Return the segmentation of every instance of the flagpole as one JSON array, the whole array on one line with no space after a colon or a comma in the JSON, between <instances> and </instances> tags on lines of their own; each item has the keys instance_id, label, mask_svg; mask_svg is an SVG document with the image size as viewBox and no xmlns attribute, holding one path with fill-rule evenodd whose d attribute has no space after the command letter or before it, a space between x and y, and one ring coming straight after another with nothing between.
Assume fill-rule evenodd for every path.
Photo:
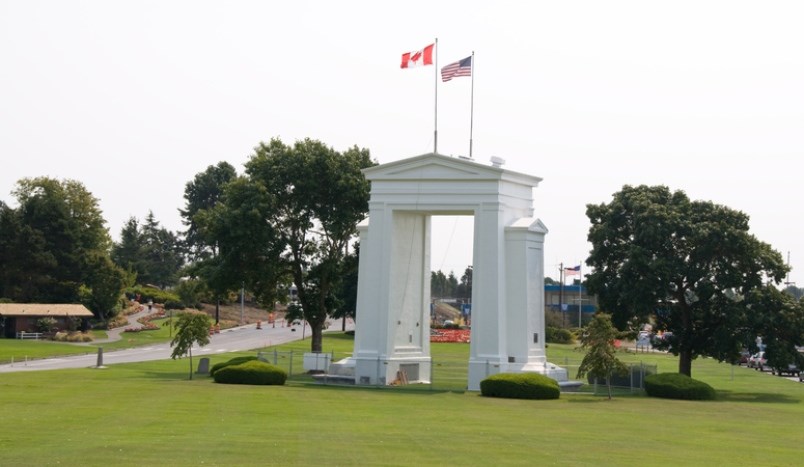
<instances>
[{"instance_id":1,"label":"flagpole","mask_svg":"<svg viewBox=\"0 0 804 467\"><path fill-rule=\"evenodd\" d=\"M563 261L559 265L560 274L559 275L560 288L559 289L559 311L562 317L562 327L565 323L566 318L565 314L563 310L563 298L564 276L564 272Z\"/></svg>"},{"instance_id":2,"label":"flagpole","mask_svg":"<svg viewBox=\"0 0 804 467\"><path fill-rule=\"evenodd\" d=\"M438 87L438 55L438 40L439 39L435 38L435 63L434 72L435 104L434 127L434 154L437 154L437 144L438 136L437 131L438 111L437 113L438 95L437 91Z\"/></svg>"},{"instance_id":3,"label":"flagpole","mask_svg":"<svg viewBox=\"0 0 804 467\"><path fill-rule=\"evenodd\" d=\"M472 80L471 85L471 91L470 114L470 137L469 158L472 159L473 147L473 93L474 85L473 87L475 73L474 68L475 61L474 58L474 51L472 51L471 68L471 76Z\"/></svg>"},{"instance_id":4,"label":"flagpole","mask_svg":"<svg viewBox=\"0 0 804 467\"><path fill-rule=\"evenodd\" d=\"M579 296L578 300L579 308L579 328L581 328L582 320L581 321L582 314L581 316L582 305L583 301L582 300L581 288L582 280L582 265L579 261L579 267L578 271L579 275Z\"/></svg>"}]
</instances>

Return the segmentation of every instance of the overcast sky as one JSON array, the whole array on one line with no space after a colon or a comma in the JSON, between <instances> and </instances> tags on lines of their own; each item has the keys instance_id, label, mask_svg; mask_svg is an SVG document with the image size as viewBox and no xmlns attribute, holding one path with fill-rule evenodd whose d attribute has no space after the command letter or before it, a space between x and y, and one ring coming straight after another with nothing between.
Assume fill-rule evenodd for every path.
<instances>
[{"instance_id":1,"label":"overcast sky","mask_svg":"<svg viewBox=\"0 0 804 467\"><path fill-rule=\"evenodd\" d=\"M130 216L143 220L150 209L163 226L178 232L185 184L209 166L225 160L241 171L258 143L279 136L287 145L309 136L341 151L355 145L369 149L373 158L385 164L433 150L435 66L400 70L401 53L423 48L438 37L438 68L475 52L473 156L481 164L496 156L507 160L505 168L544 178L534 193L535 214L548 226L544 263L548 274L556 278L559 264L576 265L588 255L586 204L607 202L626 184L659 184L748 213L752 233L791 260L791 280L804 287L804 219L802 215L804 129L804 3L795 1L652 1L526 2L228 1L0 1L0 199L12 204L13 185L24 177L47 176L79 180L98 198L113 239ZM438 152L455 156L469 154L471 78L461 77L438 86ZM471 261L471 217L438 221L432 268L461 273Z\"/></svg>"}]
</instances>

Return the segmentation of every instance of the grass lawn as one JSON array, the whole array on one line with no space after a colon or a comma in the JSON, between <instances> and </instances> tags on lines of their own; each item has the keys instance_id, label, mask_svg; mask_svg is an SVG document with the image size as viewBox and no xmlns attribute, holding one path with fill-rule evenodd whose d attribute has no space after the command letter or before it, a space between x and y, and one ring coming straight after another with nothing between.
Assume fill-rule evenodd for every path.
<instances>
[{"instance_id":1,"label":"grass lawn","mask_svg":"<svg viewBox=\"0 0 804 467\"><path fill-rule=\"evenodd\" d=\"M0 378L0 403L5 411L0 429L0 465L401 465L755 465L800 465L804 424L804 384L745 369L698 358L693 364L694 376L715 386L720 396L716 402L696 402L653 399L640 395L621 395L612 400L590 394L564 394L555 401L527 401L486 398L459 390L425 390L409 387L391 389L321 386L298 374L282 387L219 385L202 375L188 381L189 363L186 359L109 366L106 370L83 369L3 374ZM434 361L467 358L467 344L433 344ZM660 371L676 371L676 359L660 354L623 355L623 359L656 360ZM583 357L570 346L549 346L550 361L560 364ZM351 351L351 340L343 335L324 335L324 350L338 353ZM434 380L446 381L457 376L444 374L436 365ZM309 350L309 340L281 348ZM211 357L212 364L231 358L231 354Z\"/></svg>"}]
</instances>

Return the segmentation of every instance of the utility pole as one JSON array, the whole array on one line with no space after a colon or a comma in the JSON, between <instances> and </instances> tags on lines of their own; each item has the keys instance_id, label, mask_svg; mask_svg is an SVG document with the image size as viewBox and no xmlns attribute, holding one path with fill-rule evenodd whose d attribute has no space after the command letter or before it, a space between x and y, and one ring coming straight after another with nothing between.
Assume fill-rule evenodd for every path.
<instances>
[{"instance_id":1,"label":"utility pole","mask_svg":"<svg viewBox=\"0 0 804 467\"><path fill-rule=\"evenodd\" d=\"M563 308L563 290L564 282L563 273L564 275L563 261L559 266L559 281L560 285L559 292L559 311L562 317L562 328L566 326L565 314Z\"/></svg>"}]
</instances>

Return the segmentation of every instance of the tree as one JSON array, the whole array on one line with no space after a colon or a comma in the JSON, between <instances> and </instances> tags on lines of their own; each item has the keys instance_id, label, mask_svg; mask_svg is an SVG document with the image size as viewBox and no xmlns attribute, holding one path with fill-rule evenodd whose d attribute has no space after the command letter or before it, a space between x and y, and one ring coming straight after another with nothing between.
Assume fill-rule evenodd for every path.
<instances>
[{"instance_id":1,"label":"tree","mask_svg":"<svg viewBox=\"0 0 804 467\"><path fill-rule=\"evenodd\" d=\"M765 355L769 366L774 369L786 369L788 364L796 363L800 365L804 362L804 358L797 349L804 344L804 303L795 299L785 292L779 290L772 286L766 286L752 291L745 299L749 311L748 318L751 322L749 327L754 335L745 335L747 346L754 351L755 336L760 336L765 346Z\"/></svg>"},{"instance_id":2,"label":"tree","mask_svg":"<svg viewBox=\"0 0 804 467\"><path fill-rule=\"evenodd\" d=\"M581 378L588 375L595 379L600 378L605 379L608 391L608 398L612 399L611 377L616 374L625 374L628 370L627 366L616 357L616 349L613 343L619 333L612 323L610 315L598 312L586 328L584 333L581 337L582 348L587 351L579 367L577 377Z\"/></svg>"},{"instance_id":3,"label":"tree","mask_svg":"<svg viewBox=\"0 0 804 467\"><path fill-rule=\"evenodd\" d=\"M144 259L145 245L145 239L141 232L139 222L136 217L131 216L122 228L120 235L120 242L113 245L111 255L114 262L122 268L132 272L138 277L144 273L145 269Z\"/></svg>"},{"instance_id":4,"label":"tree","mask_svg":"<svg viewBox=\"0 0 804 467\"><path fill-rule=\"evenodd\" d=\"M107 255L111 241L97 201L80 182L69 180L58 180L46 177L20 179L13 193L19 204L18 209L12 209L4 204L0 210L0 254L4 270L0 278L0 289L4 295L16 301L54 303L75 303L79 301L81 286L87 282L92 272L91 257Z\"/></svg>"},{"instance_id":5,"label":"tree","mask_svg":"<svg viewBox=\"0 0 804 467\"><path fill-rule=\"evenodd\" d=\"M135 217L131 217L121 230L121 241L112 247L112 257L120 267L136 273L137 282L144 284L151 284L164 288L175 283L183 263L182 248L177 236L172 232L160 226L153 213L150 210L144 222L141 226Z\"/></svg>"},{"instance_id":6,"label":"tree","mask_svg":"<svg viewBox=\"0 0 804 467\"><path fill-rule=\"evenodd\" d=\"M671 332L665 342L666 348L679 358L679 372L691 377L692 360L702 355L731 361L737 357L749 325L747 303L742 299L768 281L779 283L787 271L780 254L749 233L748 216L727 207L704 201L690 201L683 191L672 192L665 186L626 186L607 204L587 205L587 215L591 222L588 238L593 248L586 262L594 270L587 278L589 292L597 295L601 308L612 312L613 323L621 329L654 320L657 329ZM759 313L771 313L775 310L752 310Z\"/></svg>"},{"instance_id":7,"label":"tree","mask_svg":"<svg viewBox=\"0 0 804 467\"><path fill-rule=\"evenodd\" d=\"M106 321L117 314L123 289L127 286L131 286L134 276L128 273L115 264L108 255L94 254L87 259L90 272L86 279L82 301L95 315L99 319Z\"/></svg>"},{"instance_id":8,"label":"tree","mask_svg":"<svg viewBox=\"0 0 804 467\"><path fill-rule=\"evenodd\" d=\"M193 369L192 356L192 347L196 342L201 348L209 343L209 330L211 326L211 320L206 314L185 312L178 314L176 325L177 331L170 344L173 349L171 356L172 359L180 358L186 354L189 356L190 370L189 379L192 380Z\"/></svg>"},{"instance_id":9,"label":"tree","mask_svg":"<svg viewBox=\"0 0 804 467\"><path fill-rule=\"evenodd\" d=\"M213 208L200 210L194 217L199 223L199 231L209 244L218 244L219 256L202 261L197 270L200 275L213 280L212 288L232 287L227 281L236 280L249 284L264 304L277 293L277 285L292 282L298 290L299 309L312 330L311 351L321 351L323 328L327 317L333 313L337 306L336 294L339 289L346 245L356 233L356 224L364 218L368 209L369 184L360 170L374 165L367 150L354 147L341 154L317 141L306 139L289 146L276 139L260 144L246 166L246 175L226 184L222 201Z\"/></svg>"},{"instance_id":10,"label":"tree","mask_svg":"<svg viewBox=\"0 0 804 467\"><path fill-rule=\"evenodd\" d=\"M472 286L473 266L469 265L465 270L463 275L461 277L460 282L456 288L456 292L455 293L457 298L462 299L466 301L470 300L472 296Z\"/></svg>"},{"instance_id":11,"label":"tree","mask_svg":"<svg viewBox=\"0 0 804 467\"><path fill-rule=\"evenodd\" d=\"M337 319L343 319L348 318L356 319L357 288L358 282L359 256L359 242L354 245L354 253L346 255L342 264L341 279L338 289L335 293L336 301L336 308L332 316ZM345 319L343 328L345 331Z\"/></svg>"},{"instance_id":12,"label":"tree","mask_svg":"<svg viewBox=\"0 0 804 467\"><path fill-rule=\"evenodd\" d=\"M202 234L202 228L199 220L195 216L202 211L208 211L214 208L216 204L222 201L225 185L238 177L235 168L223 160L215 166L209 165L205 171L197 174L194 179L186 184L184 196L186 201L185 208L179 210L187 229L184 233L184 240L192 258L197 259L217 254L217 245Z\"/></svg>"},{"instance_id":13,"label":"tree","mask_svg":"<svg viewBox=\"0 0 804 467\"><path fill-rule=\"evenodd\" d=\"M296 286L305 319L311 326L311 351L322 351L322 333L326 319L334 310L336 302L334 298L341 279L339 275L346 245L356 233L356 224L364 218L368 210L369 184L361 170L376 164L370 159L369 150L354 147L340 153L318 141L306 139L288 147L278 139L272 139L268 144L260 143L253 156L246 165L246 173L251 180L265 189L268 197L277 200L272 214L267 220L283 248L279 261Z\"/></svg>"}]
</instances>

